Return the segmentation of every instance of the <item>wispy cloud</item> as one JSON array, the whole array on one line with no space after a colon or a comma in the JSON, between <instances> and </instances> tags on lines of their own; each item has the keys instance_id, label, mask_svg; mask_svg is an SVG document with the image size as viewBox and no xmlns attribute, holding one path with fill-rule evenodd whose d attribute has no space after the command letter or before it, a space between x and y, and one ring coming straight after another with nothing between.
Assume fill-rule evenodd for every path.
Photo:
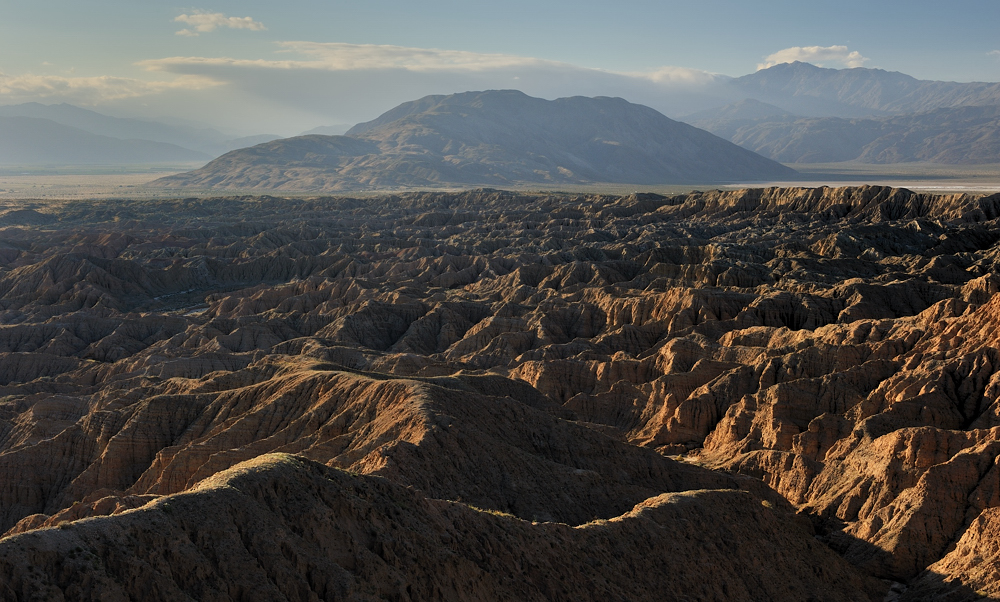
<instances>
[{"instance_id":1,"label":"wispy cloud","mask_svg":"<svg viewBox=\"0 0 1000 602\"><path fill-rule=\"evenodd\" d=\"M223 57L173 57L140 61L138 65L152 71L189 72L194 69L223 67L292 70L355 71L388 70L403 70L411 72L462 72L485 73L526 69L595 74L645 80L659 84L703 84L718 80L720 76L703 71L679 67L665 66L652 71L622 73L581 67L567 63L517 55L479 53L463 51L383 45L292 41L278 43L279 52L299 55L304 58L281 60L253 59L238 59Z\"/></svg>"},{"instance_id":2,"label":"wispy cloud","mask_svg":"<svg viewBox=\"0 0 1000 602\"><path fill-rule=\"evenodd\" d=\"M997 59L1000 60L1000 49L996 50L993 50L987 53L987 55Z\"/></svg>"},{"instance_id":3,"label":"wispy cloud","mask_svg":"<svg viewBox=\"0 0 1000 602\"><path fill-rule=\"evenodd\" d=\"M305 58L282 60L250 59L236 59L224 57L174 57L141 61L137 64L151 70L173 71L182 66L213 66L248 67L274 69L313 69L335 71L403 69L409 71L482 71L526 67L570 65L541 59L501 54L485 54L463 51L415 48L385 45L302 42L278 42L279 52L299 54Z\"/></svg>"},{"instance_id":4,"label":"wispy cloud","mask_svg":"<svg viewBox=\"0 0 1000 602\"><path fill-rule=\"evenodd\" d=\"M824 47L818 46L792 47L781 50L766 57L764 62L757 65L758 70L768 68L780 64L798 61L811 63L821 66L832 64L849 68L862 67L869 59L863 56L857 51L850 51L847 46L839 45Z\"/></svg>"},{"instance_id":5,"label":"wispy cloud","mask_svg":"<svg viewBox=\"0 0 1000 602\"><path fill-rule=\"evenodd\" d=\"M192 37L212 32L219 28L238 29L244 29L254 31L261 31L267 29L263 24L249 17L229 17L222 13L211 13L200 9L189 14L181 14L173 20L191 26L177 31L175 35Z\"/></svg>"},{"instance_id":6,"label":"wispy cloud","mask_svg":"<svg viewBox=\"0 0 1000 602\"><path fill-rule=\"evenodd\" d=\"M283 51L298 53L310 57L325 68L335 70L378 69L437 70L478 70L552 64L556 62L512 55L479 53L465 51L419 48L385 45L305 42L294 41L278 43Z\"/></svg>"},{"instance_id":7,"label":"wispy cloud","mask_svg":"<svg viewBox=\"0 0 1000 602\"><path fill-rule=\"evenodd\" d=\"M198 90L219 85L221 83L206 77L197 75L183 75L168 81L144 81L136 79L107 76L85 77L69 77L28 74L13 76L0 73L0 103L36 100L57 100L92 106L105 102L151 95L170 90Z\"/></svg>"},{"instance_id":8,"label":"wispy cloud","mask_svg":"<svg viewBox=\"0 0 1000 602\"><path fill-rule=\"evenodd\" d=\"M691 84L696 85L701 85L713 83L720 79L719 75L700 70L678 67L666 66L647 72L637 72L627 74L635 77L648 79L658 84L671 85L687 85Z\"/></svg>"},{"instance_id":9,"label":"wispy cloud","mask_svg":"<svg viewBox=\"0 0 1000 602\"><path fill-rule=\"evenodd\" d=\"M219 90L238 97L241 107L254 100L286 115L302 114L325 115L329 123L368 120L400 103L430 94L446 94L471 90L516 88L534 97L553 98L568 96L617 96L658 109L669 115L684 115L709 106L724 104L728 96L723 84L731 78L697 70L669 66L642 72L615 72L533 57L399 46L293 41L278 43L278 55L265 59L247 59L226 57L180 56L141 61L138 65L154 72L207 77L228 84Z\"/></svg>"},{"instance_id":10,"label":"wispy cloud","mask_svg":"<svg viewBox=\"0 0 1000 602\"><path fill-rule=\"evenodd\" d=\"M400 103L431 94L446 94L471 90L516 88L530 95L545 98L572 96L618 96L653 107L670 115L684 115L708 106L723 105L728 98L724 83L730 78L696 70L668 66L649 71L625 73L584 67L562 62L523 56L395 46L303 42L280 42L275 55L259 59L195 56L163 58L138 62L151 74L141 79L118 77L79 77L67 72L56 75L0 75L0 104L34 101L59 102L90 106L142 107L140 112L192 116L241 129L251 122L253 127L293 133L320 123L354 122L370 119Z\"/></svg>"}]
</instances>

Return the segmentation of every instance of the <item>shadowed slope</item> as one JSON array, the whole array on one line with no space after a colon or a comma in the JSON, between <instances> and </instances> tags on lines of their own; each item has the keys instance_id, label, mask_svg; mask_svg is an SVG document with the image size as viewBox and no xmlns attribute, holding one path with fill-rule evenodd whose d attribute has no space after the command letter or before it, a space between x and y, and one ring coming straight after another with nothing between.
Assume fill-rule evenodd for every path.
<instances>
[{"instance_id":1,"label":"shadowed slope","mask_svg":"<svg viewBox=\"0 0 1000 602\"><path fill-rule=\"evenodd\" d=\"M170 496L117 516L80 521L57 529L36 531L0 541L0 567L6 579L0 590L5 600L18 600L46 590L48 599L247 600L483 600L662 599L799 600L806 594L818 600L878 600L882 584L856 575L852 568L787 520L786 511L766 506L749 493L700 491L652 497L621 517L573 528L559 523L532 523L450 502L432 500L381 479L354 476L288 455L264 455L209 478L187 493Z\"/></svg>"}]
</instances>

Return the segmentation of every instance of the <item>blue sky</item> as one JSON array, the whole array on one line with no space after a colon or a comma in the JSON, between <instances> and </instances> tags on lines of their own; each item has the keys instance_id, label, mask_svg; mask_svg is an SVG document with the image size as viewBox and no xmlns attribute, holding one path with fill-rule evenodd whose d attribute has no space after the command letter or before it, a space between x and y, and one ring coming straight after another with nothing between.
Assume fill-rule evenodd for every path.
<instances>
[{"instance_id":1,"label":"blue sky","mask_svg":"<svg viewBox=\"0 0 1000 602\"><path fill-rule=\"evenodd\" d=\"M798 58L832 67L865 66L903 72L922 79L1000 81L1000 0L835 2L749 1L652 2L538 1L491 2L368 0L233 2L187 5L109 0L34 0L30 2L0 0L0 104L34 101L70 102L114 114L197 119L246 133L268 131L286 135L319 124L365 120L400 102L428 93L456 93L472 86L521 88L536 95L602 94L623 96L677 114L693 107L656 101L675 88L699 86L710 73L737 77L754 71L761 65Z\"/></svg>"}]
</instances>

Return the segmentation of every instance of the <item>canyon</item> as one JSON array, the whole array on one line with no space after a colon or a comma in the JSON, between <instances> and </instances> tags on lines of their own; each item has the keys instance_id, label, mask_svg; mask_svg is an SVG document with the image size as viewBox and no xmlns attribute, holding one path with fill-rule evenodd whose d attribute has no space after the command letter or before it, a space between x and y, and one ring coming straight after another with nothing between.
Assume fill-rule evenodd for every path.
<instances>
[{"instance_id":1,"label":"canyon","mask_svg":"<svg viewBox=\"0 0 1000 602\"><path fill-rule=\"evenodd\" d=\"M7 600L427 600L533 599L697 600L1000 600L1000 352L996 344L1000 323L1000 195L930 195L897 188L866 186L698 191L676 196L531 193L489 189L307 198L255 196L129 201L9 201L0 214L0 570L0 598Z\"/></svg>"}]
</instances>

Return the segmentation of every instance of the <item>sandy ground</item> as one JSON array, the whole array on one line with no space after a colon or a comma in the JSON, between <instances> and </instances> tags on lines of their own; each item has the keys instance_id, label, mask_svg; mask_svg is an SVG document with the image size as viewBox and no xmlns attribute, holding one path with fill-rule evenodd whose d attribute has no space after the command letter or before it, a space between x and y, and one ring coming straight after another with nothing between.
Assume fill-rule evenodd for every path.
<instances>
[{"instance_id":1,"label":"sandy ground","mask_svg":"<svg viewBox=\"0 0 1000 602\"><path fill-rule=\"evenodd\" d=\"M735 183L722 186L717 184L695 185L649 186L610 184L550 188L538 185L506 187L519 190L619 194L635 192L654 192L662 194L677 194L698 190L777 186L786 187L850 186L868 184L887 185L940 194L959 193L1000 193L1000 165L956 166L925 164L873 165L839 163L833 164L791 165L802 174L800 179L783 181ZM21 173L14 169L2 169L0 173L0 203L6 200L56 200L122 198L166 198L219 196L245 193L262 195L262 191L209 190L203 191L182 191L154 188L147 185L155 179L176 173L181 170L134 171L74 173L62 169L42 170ZM370 196L373 192L363 193L348 193L354 196ZM292 192L283 191L280 196L299 196ZM388 191L373 191L378 194Z\"/></svg>"},{"instance_id":2,"label":"sandy ground","mask_svg":"<svg viewBox=\"0 0 1000 602\"><path fill-rule=\"evenodd\" d=\"M867 184L876 184L907 188L914 191L940 194L963 193L991 193L1000 192L1000 165L982 165L962 166L920 163L885 165L846 163L827 164L793 164L789 166L800 172L802 178L795 181L769 182L764 186L851 186Z\"/></svg>"},{"instance_id":3,"label":"sandy ground","mask_svg":"<svg viewBox=\"0 0 1000 602\"><path fill-rule=\"evenodd\" d=\"M27 173L23 175L6 173L0 173L0 201L7 199L81 199L106 198L147 198L163 196L162 192L144 186L153 180L176 172L154 172L156 173L71 174ZM176 192L168 196L184 196Z\"/></svg>"}]
</instances>

